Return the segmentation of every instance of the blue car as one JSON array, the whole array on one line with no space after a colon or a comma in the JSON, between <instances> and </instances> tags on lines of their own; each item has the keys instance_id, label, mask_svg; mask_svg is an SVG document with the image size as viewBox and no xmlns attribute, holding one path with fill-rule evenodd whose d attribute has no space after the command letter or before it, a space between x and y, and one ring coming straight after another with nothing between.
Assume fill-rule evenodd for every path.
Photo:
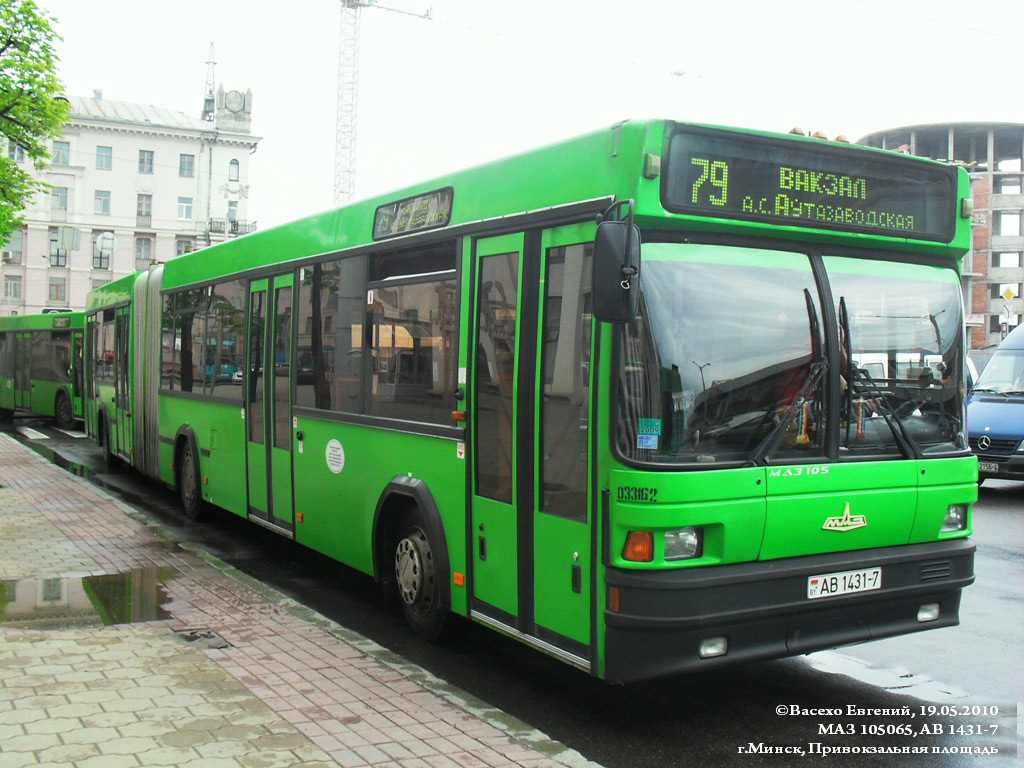
<instances>
[{"instance_id":1,"label":"blue car","mask_svg":"<svg viewBox=\"0 0 1024 768\"><path fill-rule=\"evenodd\" d=\"M1012 331L999 346L984 369L969 396L967 409L969 444L979 461L979 484L989 478L1024 480L1024 324Z\"/></svg>"}]
</instances>

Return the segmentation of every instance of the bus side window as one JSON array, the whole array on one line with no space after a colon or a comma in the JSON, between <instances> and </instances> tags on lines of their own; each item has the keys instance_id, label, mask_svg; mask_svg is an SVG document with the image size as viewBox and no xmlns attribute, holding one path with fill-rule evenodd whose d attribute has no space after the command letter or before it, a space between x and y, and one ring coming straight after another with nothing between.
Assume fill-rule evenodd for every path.
<instances>
[{"instance_id":1,"label":"bus side window","mask_svg":"<svg viewBox=\"0 0 1024 768\"><path fill-rule=\"evenodd\" d=\"M358 256L317 264L300 270L294 321L297 327L295 406L357 414L363 413L363 348L364 326L367 307L366 276L366 256Z\"/></svg>"}]
</instances>

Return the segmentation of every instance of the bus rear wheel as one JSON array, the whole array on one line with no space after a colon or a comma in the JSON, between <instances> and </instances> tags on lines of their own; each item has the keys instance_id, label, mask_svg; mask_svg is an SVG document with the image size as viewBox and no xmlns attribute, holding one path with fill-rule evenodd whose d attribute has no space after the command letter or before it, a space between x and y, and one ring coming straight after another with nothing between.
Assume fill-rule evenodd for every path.
<instances>
[{"instance_id":1,"label":"bus rear wheel","mask_svg":"<svg viewBox=\"0 0 1024 768\"><path fill-rule=\"evenodd\" d=\"M202 499L200 473L198 460L192 447L186 443L181 448L179 459L179 468L178 477L179 493L184 513L187 518L194 521L201 519L204 511L204 503Z\"/></svg>"},{"instance_id":2,"label":"bus rear wheel","mask_svg":"<svg viewBox=\"0 0 1024 768\"><path fill-rule=\"evenodd\" d=\"M394 548L394 566L395 586L405 619L415 633L430 641L436 641L444 635L451 614L441 601L441 586L438 582L433 555L435 547L418 512L405 515L399 529L400 533Z\"/></svg>"},{"instance_id":3,"label":"bus rear wheel","mask_svg":"<svg viewBox=\"0 0 1024 768\"><path fill-rule=\"evenodd\" d=\"M63 429L70 429L74 426L75 422L70 399L65 391L60 391L57 396L55 403L55 419L59 427Z\"/></svg>"}]
</instances>

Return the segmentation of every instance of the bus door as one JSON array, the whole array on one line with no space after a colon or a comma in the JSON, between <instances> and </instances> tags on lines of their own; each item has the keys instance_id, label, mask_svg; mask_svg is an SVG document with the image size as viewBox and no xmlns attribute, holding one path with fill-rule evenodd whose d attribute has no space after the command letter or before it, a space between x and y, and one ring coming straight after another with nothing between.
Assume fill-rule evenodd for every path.
<instances>
[{"instance_id":1,"label":"bus door","mask_svg":"<svg viewBox=\"0 0 1024 768\"><path fill-rule=\"evenodd\" d=\"M290 386L292 369L291 339L293 274L253 281L250 285L247 358L245 389L249 516L294 535L292 477L292 460L293 432L291 420Z\"/></svg>"},{"instance_id":2,"label":"bus door","mask_svg":"<svg viewBox=\"0 0 1024 768\"><path fill-rule=\"evenodd\" d=\"M475 244L476 284L475 344L472 383L472 413L470 419L473 449L471 486L472 584L473 609L512 627L519 626L520 609L519 567L520 535L520 508L529 506L529 498L520 498L522 489L516 482L518 472L522 472L520 441L532 442L529 436L516 429L519 386L517 366L524 235L517 234L478 240Z\"/></svg>"},{"instance_id":3,"label":"bus door","mask_svg":"<svg viewBox=\"0 0 1024 768\"><path fill-rule=\"evenodd\" d=\"M83 364L84 334L82 330L72 330L72 351L70 365L70 376L72 384L72 413L77 418L83 418L83 406L84 384L83 379L84 371Z\"/></svg>"},{"instance_id":4,"label":"bus door","mask_svg":"<svg viewBox=\"0 0 1024 768\"><path fill-rule=\"evenodd\" d=\"M31 333L17 333L14 337L14 408L31 408Z\"/></svg>"},{"instance_id":5,"label":"bus door","mask_svg":"<svg viewBox=\"0 0 1024 768\"><path fill-rule=\"evenodd\" d=\"M475 345L471 381L473 395L470 428L472 432L472 591L474 612L587 660L590 641L590 571L591 553L587 490L590 315L588 310L590 257L593 229L593 225L548 231L481 239L475 243L476 283Z\"/></svg>"},{"instance_id":6,"label":"bus door","mask_svg":"<svg viewBox=\"0 0 1024 768\"><path fill-rule=\"evenodd\" d=\"M590 405L591 313L590 300L594 223L544 231L541 246L543 256L539 314L537 320L538 367L534 390L537 394L536 435L536 503L533 519L534 612L539 637L584 659L589 659L591 600L591 567L592 555L588 472Z\"/></svg>"},{"instance_id":7,"label":"bus door","mask_svg":"<svg viewBox=\"0 0 1024 768\"><path fill-rule=\"evenodd\" d=\"M130 377L130 307L126 305L116 308L114 322L114 402L115 414L113 415L111 428L116 435L116 441L112 441L112 449L131 461L133 441L133 414L131 408Z\"/></svg>"}]
</instances>

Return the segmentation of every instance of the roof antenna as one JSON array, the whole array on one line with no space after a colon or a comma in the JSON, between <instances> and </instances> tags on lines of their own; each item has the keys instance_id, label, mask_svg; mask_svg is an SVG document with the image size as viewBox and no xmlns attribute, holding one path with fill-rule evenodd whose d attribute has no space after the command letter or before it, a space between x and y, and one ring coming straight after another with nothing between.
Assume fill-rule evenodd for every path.
<instances>
[{"instance_id":1,"label":"roof antenna","mask_svg":"<svg viewBox=\"0 0 1024 768\"><path fill-rule=\"evenodd\" d=\"M201 118L203 121L212 122L214 119L215 103L215 82L214 69L215 65L214 56L214 43L210 42L209 60L206 62L207 66L206 90Z\"/></svg>"}]
</instances>

